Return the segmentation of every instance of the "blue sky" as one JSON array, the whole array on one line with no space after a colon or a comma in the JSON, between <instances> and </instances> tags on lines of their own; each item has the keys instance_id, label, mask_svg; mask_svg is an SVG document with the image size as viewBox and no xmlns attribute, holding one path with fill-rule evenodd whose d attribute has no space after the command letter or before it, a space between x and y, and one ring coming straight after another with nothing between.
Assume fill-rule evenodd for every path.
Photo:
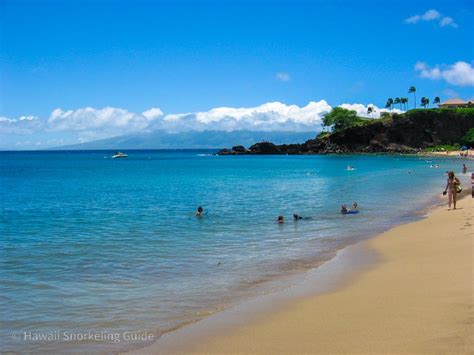
<instances>
[{"instance_id":1,"label":"blue sky","mask_svg":"<svg viewBox=\"0 0 474 355\"><path fill-rule=\"evenodd\" d=\"M298 1L144 1L0 0L1 44L0 67L0 116L12 120L26 115L48 121L56 108L74 111L89 107L98 110L108 107L123 109L130 113L142 113L151 108L159 108L164 115L181 113L206 112L217 107L255 107L271 101L304 108L310 102L324 100L331 106L343 104L374 104L382 108L388 97L407 96L407 87L416 84L419 96L440 97L460 96L466 99L474 96L472 72L473 59L474 7L472 0L416 1L340 1L336 0ZM56 130L55 137L75 137L74 130ZM28 134L45 135L43 131L30 130ZM464 66L453 66L462 61Z\"/></svg>"}]
</instances>

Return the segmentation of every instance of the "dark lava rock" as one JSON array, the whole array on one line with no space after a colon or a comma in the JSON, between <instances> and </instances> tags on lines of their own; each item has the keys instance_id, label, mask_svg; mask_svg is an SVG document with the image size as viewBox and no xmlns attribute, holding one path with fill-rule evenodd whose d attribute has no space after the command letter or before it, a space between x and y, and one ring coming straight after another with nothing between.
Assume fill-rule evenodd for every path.
<instances>
[{"instance_id":1,"label":"dark lava rock","mask_svg":"<svg viewBox=\"0 0 474 355\"><path fill-rule=\"evenodd\" d=\"M241 145L237 145L232 148L232 152L233 151L237 153L241 153L242 154L246 152L246 151L245 147Z\"/></svg>"},{"instance_id":2,"label":"dark lava rock","mask_svg":"<svg viewBox=\"0 0 474 355\"><path fill-rule=\"evenodd\" d=\"M276 145L270 142L260 142L262 143L257 143L253 145L249 148L249 153L252 154L270 155L283 154L279 147L279 146Z\"/></svg>"}]
</instances>

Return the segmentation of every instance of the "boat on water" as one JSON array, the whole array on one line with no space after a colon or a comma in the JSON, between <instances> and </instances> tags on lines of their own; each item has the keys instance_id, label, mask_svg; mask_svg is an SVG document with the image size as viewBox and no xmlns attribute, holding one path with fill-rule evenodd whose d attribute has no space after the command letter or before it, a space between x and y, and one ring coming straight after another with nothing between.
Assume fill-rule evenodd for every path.
<instances>
[{"instance_id":1,"label":"boat on water","mask_svg":"<svg viewBox=\"0 0 474 355\"><path fill-rule=\"evenodd\" d=\"M117 152L116 154L112 156L113 159L120 158L127 158L128 156L128 155L122 152Z\"/></svg>"}]
</instances>

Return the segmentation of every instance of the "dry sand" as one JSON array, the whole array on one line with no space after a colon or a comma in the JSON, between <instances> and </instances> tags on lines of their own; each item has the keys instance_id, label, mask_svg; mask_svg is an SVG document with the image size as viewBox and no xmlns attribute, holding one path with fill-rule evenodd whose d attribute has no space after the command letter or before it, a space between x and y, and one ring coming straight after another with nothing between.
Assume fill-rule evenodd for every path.
<instances>
[{"instance_id":1,"label":"dry sand","mask_svg":"<svg viewBox=\"0 0 474 355\"><path fill-rule=\"evenodd\" d=\"M436 208L426 219L397 227L366 243L381 256L381 262L374 267L357 275L349 284L336 291L295 301L284 307L225 333L217 335L192 346L192 353L263 353L267 354L284 353L465 353L474 354L473 269L473 241L474 237L473 216L474 199L469 196L459 202L458 210L447 211L447 207Z\"/></svg>"}]
</instances>

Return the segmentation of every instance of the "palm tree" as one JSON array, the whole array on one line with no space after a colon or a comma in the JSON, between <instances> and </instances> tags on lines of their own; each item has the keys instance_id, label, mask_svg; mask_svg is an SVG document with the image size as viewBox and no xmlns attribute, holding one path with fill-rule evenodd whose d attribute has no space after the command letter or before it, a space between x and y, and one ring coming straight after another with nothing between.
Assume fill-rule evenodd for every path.
<instances>
[{"instance_id":1,"label":"palm tree","mask_svg":"<svg viewBox=\"0 0 474 355\"><path fill-rule=\"evenodd\" d=\"M399 104L401 110L401 99L398 97L396 97L394 101L394 104Z\"/></svg>"},{"instance_id":2,"label":"palm tree","mask_svg":"<svg viewBox=\"0 0 474 355\"><path fill-rule=\"evenodd\" d=\"M439 106L440 102L440 96L439 98L438 96L434 98L433 104L438 104Z\"/></svg>"},{"instance_id":3,"label":"palm tree","mask_svg":"<svg viewBox=\"0 0 474 355\"><path fill-rule=\"evenodd\" d=\"M422 105L425 109L427 105L428 106L430 101L429 98L423 97L421 99L421 107Z\"/></svg>"},{"instance_id":4,"label":"palm tree","mask_svg":"<svg viewBox=\"0 0 474 355\"><path fill-rule=\"evenodd\" d=\"M404 106L404 109L406 112L407 108L408 98L404 97L402 99L401 97L401 102Z\"/></svg>"},{"instance_id":5,"label":"palm tree","mask_svg":"<svg viewBox=\"0 0 474 355\"><path fill-rule=\"evenodd\" d=\"M369 106L368 108L367 106L367 114L370 115L371 118L373 118L373 117L372 113L374 112L374 108L373 106Z\"/></svg>"},{"instance_id":6,"label":"palm tree","mask_svg":"<svg viewBox=\"0 0 474 355\"><path fill-rule=\"evenodd\" d=\"M416 110L416 88L415 86L411 86L409 89L408 93L413 93L414 97L414 107Z\"/></svg>"},{"instance_id":7,"label":"palm tree","mask_svg":"<svg viewBox=\"0 0 474 355\"><path fill-rule=\"evenodd\" d=\"M392 109L392 106L394 102L392 98L388 98L387 102L386 103L385 108L389 108L391 112Z\"/></svg>"}]
</instances>

